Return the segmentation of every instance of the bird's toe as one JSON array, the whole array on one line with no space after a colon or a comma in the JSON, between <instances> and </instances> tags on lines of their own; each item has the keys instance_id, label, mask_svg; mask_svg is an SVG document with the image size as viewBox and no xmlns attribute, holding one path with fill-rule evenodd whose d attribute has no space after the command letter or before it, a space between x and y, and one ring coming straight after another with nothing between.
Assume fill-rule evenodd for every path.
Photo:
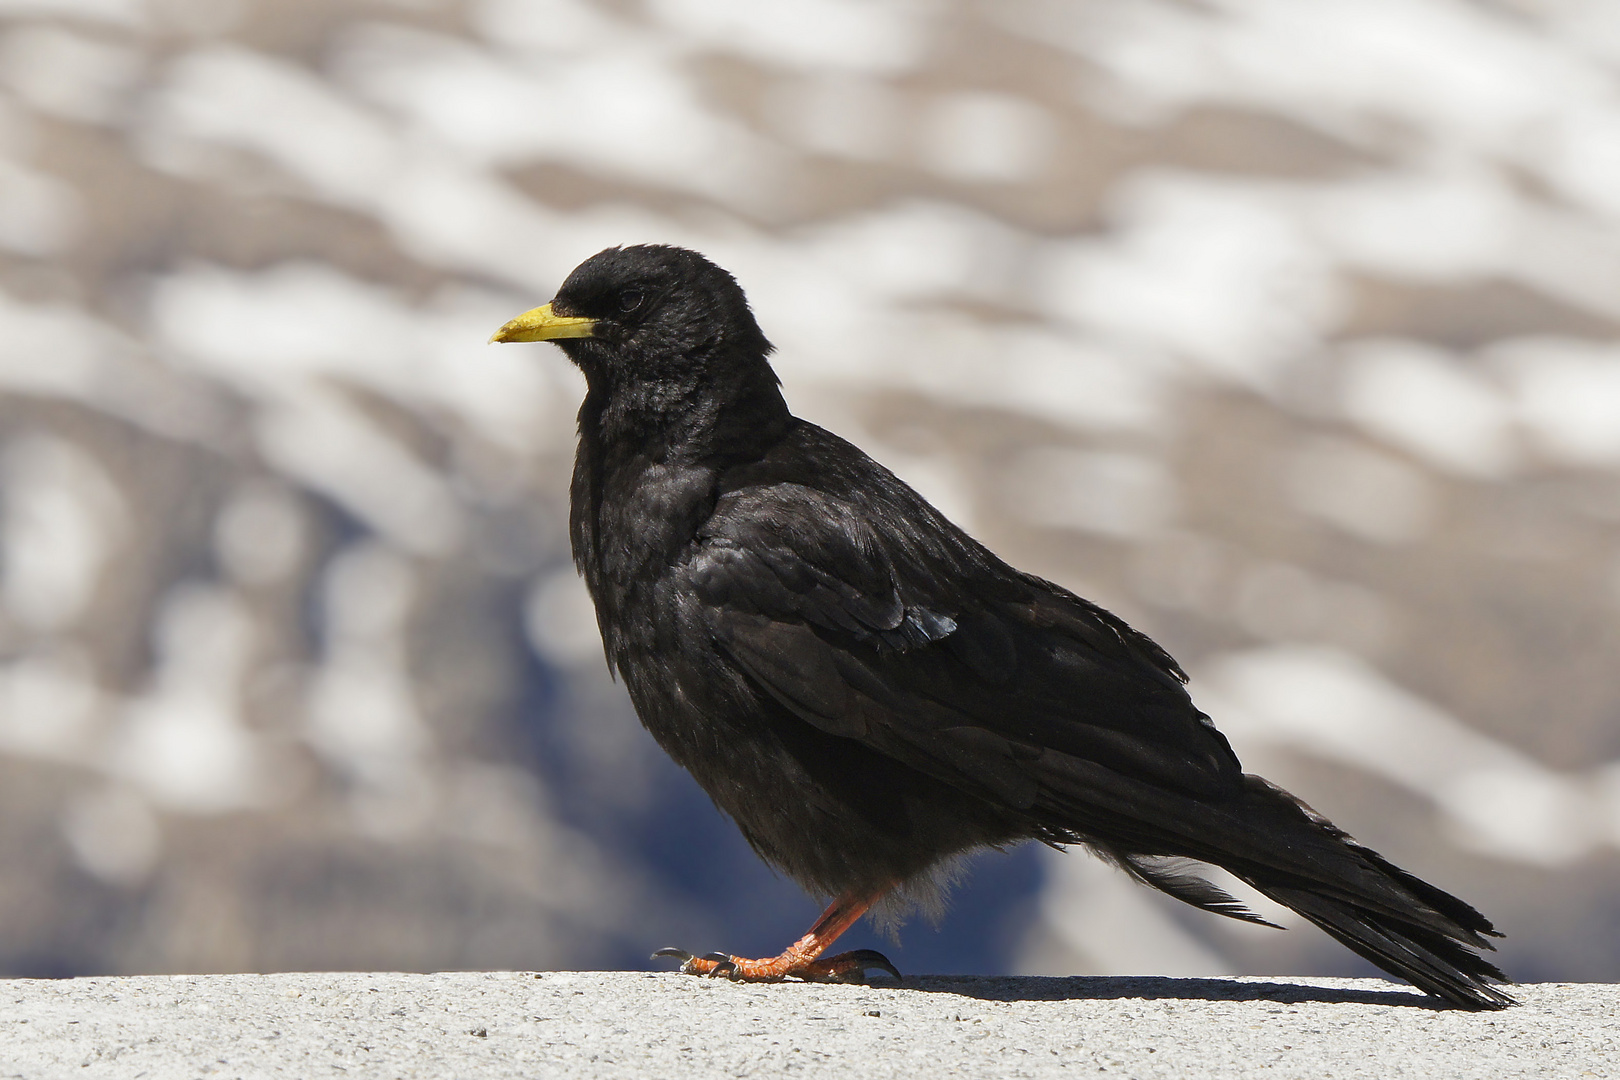
<instances>
[{"instance_id":1,"label":"bird's toe","mask_svg":"<svg viewBox=\"0 0 1620 1080\"><path fill-rule=\"evenodd\" d=\"M867 970L883 970L899 982L903 981L901 973L886 956L874 950L863 949L844 953L822 960L818 960L790 973L807 981L846 983L865 983Z\"/></svg>"},{"instance_id":2,"label":"bird's toe","mask_svg":"<svg viewBox=\"0 0 1620 1080\"><path fill-rule=\"evenodd\" d=\"M664 947L652 953L650 959L671 958L680 962L677 970L684 974L730 978L734 980L741 976L738 958L723 952L714 952L701 956L696 956L686 950L675 947Z\"/></svg>"},{"instance_id":3,"label":"bird's toe","mask_svg":"<svg viewBox=\"0 0 1620 1080\"><path fill-rule=\"evenodd\" d=\"M705 974L711 977L723 977L736 980L740 977L740 973L737 958L723 952L715 951L697 959L714 966L705 971L692 971L696 974Z\"/></svg>"},{"instance_id":4,"label":"bird's toe","mask_svg":"<svg viewBox=\"0 0 1620 1080\"><path fill-rule=\"evenodd\" d=\"M875 950L867 949L862 949L843 954L843 956L861 965L860 969L863 975L868 970L881 970L892 976L896 982L903 982L903 978L897 967L883 954Z\"/></svg>"}]
</instances>

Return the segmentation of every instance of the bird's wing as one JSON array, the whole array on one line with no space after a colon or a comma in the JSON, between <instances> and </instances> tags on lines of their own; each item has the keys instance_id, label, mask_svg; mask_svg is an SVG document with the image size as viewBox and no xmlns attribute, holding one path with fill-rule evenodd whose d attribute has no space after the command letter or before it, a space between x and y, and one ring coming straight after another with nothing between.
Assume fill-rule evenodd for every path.
<instances>
[{"instance_id":1,"label":"bird's wing","mask_svg":"<svg viewBox=\"0 0 1620 1080\"><path fill-rule=\"evenodd\" d=\"M858 739L912 766L1024 810L1036 804L1048 779L1073 774L1123 783L1122 791L1143 786L1193 796L1231 785L1240 771L1227 743L1188 699L1175 661L1116 617L1046 582L1011 571L919 500L894 509L853 503L800 484L781 483L748 488L722 497L684 571L706 627L721 650L764 691L806 722L833 735Z\"/></svg>"}]
</instances>

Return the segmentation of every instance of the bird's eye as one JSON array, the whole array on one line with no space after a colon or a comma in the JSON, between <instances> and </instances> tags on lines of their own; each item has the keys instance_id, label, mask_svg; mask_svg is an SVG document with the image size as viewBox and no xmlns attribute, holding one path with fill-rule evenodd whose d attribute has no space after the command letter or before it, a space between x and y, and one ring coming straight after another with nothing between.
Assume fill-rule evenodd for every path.
<instances>
[{"instance_id":1,"label":"bird's eye","mask_svg":"<svg viewBox=\"0 0 1620 1080\"><path fill-rule=\"evenodd\" d=\"M639 290L628 290L620 294L619 301L619 306L622 312L631 312L640 307L644 299L644 294Z\"/></svg>"}]
</instances>

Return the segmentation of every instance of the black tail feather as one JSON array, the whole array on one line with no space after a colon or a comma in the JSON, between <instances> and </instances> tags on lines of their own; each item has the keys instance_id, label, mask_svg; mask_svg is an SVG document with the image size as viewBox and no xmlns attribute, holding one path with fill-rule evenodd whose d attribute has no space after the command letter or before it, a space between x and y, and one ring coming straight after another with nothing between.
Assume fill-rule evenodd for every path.
<instances>
[{"instance_id":1,"label":"black tail feather","mask_svg":"<svg viewBox=\"0 0 1620 1080\"><path fill-rule=\"evenodd\" d=\"M1260 820L1277 831L1285 849L1307 853L1298 866L1249 864L1228 867L1259 891L1294 910L1373 964L1458 1007L1475 1010L1501 1009L1518 1003L1513 998L1490 984L1509 982L1503 972L1474 950L1494 950L1488 938L1502 936L1483 915L1467 903L1397 867L1372 850L1361 845L1289 793L1258 777L1246 776L1248 800Z\"/></svg>"},{"instance_id":2,"label":"black tail feather","mask_svg":"<svg viewBox=\"0 0 1620 1080\"><path fill-rule=\"evenodd\" d=\"M1239 900L1197 874L1185 860L1152 857L1099 849L1101 853L1135 879L1188 904L1229 918L1278 929L1282 928L1252 911Z\"/></svg>"},{"instance_id":3,"label":"black tail feather","mask_svg":"<svg viewBox=\"0 0 1620 1080\"><path fill-rule=\"evenodd\" d=\"M1265 895L1295 911L1371 963L1456 1006L1473 1010L1501 1009L1518 1003L1493 985L1510 982L1501 971L1475 950L1494 950L1489 939L1502 936L1483 915L1467 903L1408 873L1359 843L1290 794L1258 776L1244 776L1244 793L1238 805L1210 809L1194 842L1178 844L1184 855L1222 866ZM1093 842L1093 847L1138 880L1194 906L1239 919L1271 925L1224 892L1163 856L1146 856Z\"/></svg>"},{"instance_id":4,"label":"black tail feather","mask_svg":"<svg viewBox=\"0 0 1620 1080\"><path fill-rule=\"evenodd\" d=\"M1454 938L1425 928L1361 910L1339 900L1296 888L1278 887L1255 882L1256 888L1308 919L1347 947L1384 970L1404 978L1416 986L1459 1007L1474 1010L1498 1009L1517 1004L1515 999L1489 984L1509 981L1498 968Z\"/></svg>"}]
</instances>

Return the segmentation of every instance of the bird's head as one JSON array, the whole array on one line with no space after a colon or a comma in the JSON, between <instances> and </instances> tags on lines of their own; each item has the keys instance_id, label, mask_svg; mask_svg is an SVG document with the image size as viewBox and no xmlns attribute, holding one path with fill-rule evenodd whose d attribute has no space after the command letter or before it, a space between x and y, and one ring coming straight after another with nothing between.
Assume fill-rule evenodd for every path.
<instances>
[{"instance_id":1,"label":"bird's head","mask_svg":"<svg viewBox=\"0 0 1620 1080\"><path fill-rule=\"evenodd\" d=\"M610 387L680 380L704 373L713 376L712 365L762 364L771 347L757 325L742 289L731 275L696 252L674 246L642 245L606 249L583 262L570 274L550 303L519 315L494 332L491 342L555 341L584 372L590 382Z\"/></svg>"}]
</instances>

